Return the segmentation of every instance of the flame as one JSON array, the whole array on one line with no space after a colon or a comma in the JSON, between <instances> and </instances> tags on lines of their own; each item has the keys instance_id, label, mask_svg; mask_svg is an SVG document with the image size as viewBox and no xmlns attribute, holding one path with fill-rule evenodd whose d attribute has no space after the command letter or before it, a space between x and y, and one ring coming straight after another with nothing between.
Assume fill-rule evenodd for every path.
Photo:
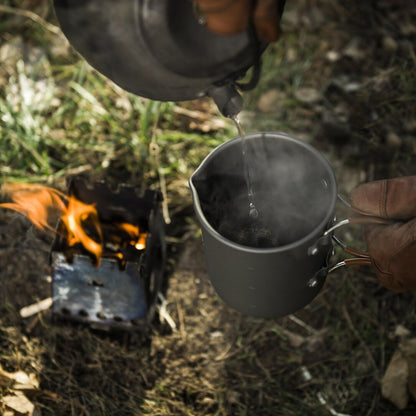
<instances>
[{"instance_id":1,"label":"flame","mask_svg":"<svg viewBox=\"0 0 416 416\"><path fill-rule=\"evenodd\" d=\"M137 250L142 250L145 248L146 244L146 238L147 234L145 233L141 233L139 227L135 225L128 223L120 223L119 222L118 227L125 231L130 237L132 239L130 243L132 245L134 245Z\"/></svg>"},{"instance_id":2,"label":"flame","mask_svg":"<svg viewBox=\"0 0 416 416\"><path fill-rule=\"evenodd\" d=\"M103 238L97 210L93 204L87 204L79 200L72 196L68 196L61 192L53 188L40 185L24 184L3 184L0 188L1 192L6 194L11 198L13 202L0 204L0 208L11 209L20 213L25 216L38 228L42 230L48 229L54 231L56 229L50 225L51 218L53 213L59 216L66 229L67 233L66 237L68 245L71 246L80 243L86 250L94 255L96 259L96 266L100 266L100 261L103 251L103 247L102 243ZM129 244L133 245L137 250L143 250L146 245L146 233L141 233L138 226L128 223L118 223L117 226L128 234L131 240ZM93 228L100 242L96 241L87 234L84 227L88 221L89 229ZM123 253L117 253L116 257L123 261Z\"/></svg>"},{"instance_id":3,"label":"flame","mask_svg":"<svg viewBox=\"0 0 416 416\"><path fill-rule=\"evenodd\" d=\"M15 203L4 203L0 204L0 207L14 210L25 216L38 228L42 230L46 229L55 229L47 223L49 221L51 208L61 212L65 210L65 205L62 199L66 196L58 190L39 185L15 184L3 184L1 188L2 193L8 194Z\"/></svg>"},{"instance_id":4,"label":"flame","mask_svg":"<svg viewBox=\"0 0 416 416\"><path fill-rule=\"evenodd\" d=\"M21 184L6 184L1 187L2 192L7 194L13 201L13 203L4 203L0 204L0 208L5 208L14 210L24 215L38 228L42 230L46 229L55 230L49 223L51 220L51 212L56 212L60 217L67 231L68 244L72 246L77 243L81 243L85 249L95 255L97 262L97 266L99 266L103 249L101 244L100 244L87 235L83 228L83 223L88 220L92 223L99 237L102 241L102 235L97 212L94 206L82 202L71 196L67 196L61 192L53 188L39 185Z\"/></svg>"},{"instance_id":5,"label":"flame","mask_svg":"<svg viewBox=\"0 0 416 416\"><path fill-rule=\"evenodd\" d=\"M81 243L86 250L94 254L97 260L97 267L99 265L103 249L102 245L98 243L87 235L83 228L83 222L89 219L92 223L100 238L102 241L102 234L97 211L94 205L84 203L71 196L68 199L68 205L62 215L61 219L65 226L68 232L68 244L72 246L77 243Z\"/></svg>"}]
</instances>

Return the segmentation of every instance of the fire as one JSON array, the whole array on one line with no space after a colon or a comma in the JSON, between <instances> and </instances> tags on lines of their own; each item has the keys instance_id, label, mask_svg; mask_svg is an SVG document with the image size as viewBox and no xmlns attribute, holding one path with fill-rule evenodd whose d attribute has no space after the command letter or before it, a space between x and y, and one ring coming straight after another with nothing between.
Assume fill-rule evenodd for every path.
<instances>
[{"instance_id":1,"label":"fire","mask_svg":"<svg viewBox=\"0 0 416 416\"><path fill-rule=\"evenodd\" d=\"M10 196L14 203L1 203L0 207L14 210L25 216L39 229L44 230L45 228L53 230L53 227L49 225L48 220L50 218L52 209L62 213L65 209L65 205L62 199L66 196L57 190L39 185L15 184L5 184L0 187L2 192Z\"/></svg>"},{"instance_id":2,"label":"fire","mask_svg":"<svg viewBox=\"0 0 416 416\"><path fill-rule=\"evenodd\" d=\"M71 196L67 198L67 206L62 214L61 219L65 226L68 232L67 240L69 245L72 246L80 242L86 250L94 254L97 260L98 265L99 265L103 250L102 245L91 238L87 235L83 228L83 224L88 220L90 220L96 231L101 241L102 239L102 235L98 217L98 214L94 205L86 204Z\"/></svg>"},{"instance_id":3,"label":"fire","mask_svg":"<svg viewBox=\"0 0 416 416\"><path fill-rule=\"evenodd\" d=\"M0 208L4 208L11 209L20 213L25 216L38 228L42 230L48 229L54 231L56 230L50 223L54 214L59 216L66 230L67 245L72 246L79 243L89 252L95 256L97 268L99 266L101 257L103 252L103 246L102 242L103 238L97 210L93 204L87 204L79 200L72 196L68 196L61 192L53 188L40 185L20 184L4 184L0 189L1 191L9 196L13 202L1 203ZM136 247L137 251L145 248L146 233L140 233L139 227L128 223L115 224L127 233L131 239L130 244ZM98 241L88 235L84 228L88 223L88 230L95 232L95 237Z\"/></svg>"},{"instance_id":4,"label":"fire","mask_svg":"<svg viewBox=\"0 0 416 416\"><path fill-rule=\"evenodd\" d=\"M130 243L132 245L134 245L137 250L142 250L145 248L146 244L146 233L141 233L139 229L139 227L129 223L121 223L117 225L119 226L118 227L125 231L130 237L132 239Z\"/></svg>"}]
</instances>

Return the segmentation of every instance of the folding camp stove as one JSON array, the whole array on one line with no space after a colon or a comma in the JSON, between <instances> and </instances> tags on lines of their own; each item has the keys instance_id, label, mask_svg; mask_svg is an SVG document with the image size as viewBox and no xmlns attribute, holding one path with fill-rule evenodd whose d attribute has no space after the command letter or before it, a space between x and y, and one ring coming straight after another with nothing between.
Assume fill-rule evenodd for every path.
<instances>
[{"instance_id":1,"label":"folding camp stove","mask_svg":"<svg viewBox=\"0 0 416 416\"><path fill-rule=\"evenodd\" d=\"M164 224L160 211L161 193L147 189L142 197L135 188L122 186L114 192L105 184L97 183L90 187L82 179L74 179L69 186L69 195L86 204L94 204L101 227L101 235L103 251L99 266L96 258L85 250L80 244L69 245L64 225L60 222L57 227L57 235L51 251L53 312L54 317L86 323L93 327L112 329L140 330L148 326L154 315L159 293L163 289L166 252ZM128 224L140 230L141 241L131 245L131 235L115 226L119 224ZM87 234L93 231L86 229Z\"/></svg>"}]
</instances>

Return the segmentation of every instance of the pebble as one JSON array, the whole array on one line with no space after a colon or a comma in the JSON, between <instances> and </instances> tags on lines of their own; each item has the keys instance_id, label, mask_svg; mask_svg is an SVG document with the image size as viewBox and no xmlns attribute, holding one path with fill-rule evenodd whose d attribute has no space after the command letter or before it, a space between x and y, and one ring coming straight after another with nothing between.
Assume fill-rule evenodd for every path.
<instances>
[{"instance_id":1,"label":"pebble","mask_svg":"<svg viewBox=\"0 0 416 416\"><path fill-rule=\"evenodd\" d=\"M309 104L313 104L316 103L321 100L322 97L320 92L316 89L312 88L304 87L303 88L299 88L295 93L295 95L296 99L303 103Z\"/></svg>"},{"instance_id":2,"label":"pebble","mask_svg":"<svg viewBox=\"0 0 416 416\"><path fill-rule=\"evenodd\" d=\"M397 51L398 47L398 45L396 41L390 36L385 36L382 41L382 45L383 49L387 52L391 52L392 53Z\"/></svg>"},{"instance_id":3,"label":"pebble","mask_svg":"<svg viewBox=\"0 0 416 416\"><path fill-rule=\"evenodd\" d=\"M391 131L387 133L386 138L386 145L390 147L390 148L394 148L396 149L402 146L402 141L401 139L395 132Z\"/></svg>"}]
</instances>

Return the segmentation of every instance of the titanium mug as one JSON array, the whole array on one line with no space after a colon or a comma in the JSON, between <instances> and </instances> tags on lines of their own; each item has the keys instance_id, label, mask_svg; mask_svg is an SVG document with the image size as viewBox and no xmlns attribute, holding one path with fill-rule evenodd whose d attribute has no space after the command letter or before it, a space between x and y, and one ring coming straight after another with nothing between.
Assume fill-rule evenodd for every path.
<instances>
[{"instance_id":1,"label":"titanium mug","mask_svg":"<svg viewBox=\"0 0 416 416\"><path fill-rule=\"evenodd\" d=\"M296 138L281 133L259 132L229 140L216 148L207 156L189 179L196 214L201 226L208 274L218 294L228 305L241 312L252 316L265 318L280 317L293 313L310 303L323 287L328 269L328 261L333 249L331 237L326 231L334 222L337 197L337 185L335 175L327 160L312 146ZM249 215L249 192L251 182L252 200L258 213L254 218Z\"/></svg>"}]
</instances>

